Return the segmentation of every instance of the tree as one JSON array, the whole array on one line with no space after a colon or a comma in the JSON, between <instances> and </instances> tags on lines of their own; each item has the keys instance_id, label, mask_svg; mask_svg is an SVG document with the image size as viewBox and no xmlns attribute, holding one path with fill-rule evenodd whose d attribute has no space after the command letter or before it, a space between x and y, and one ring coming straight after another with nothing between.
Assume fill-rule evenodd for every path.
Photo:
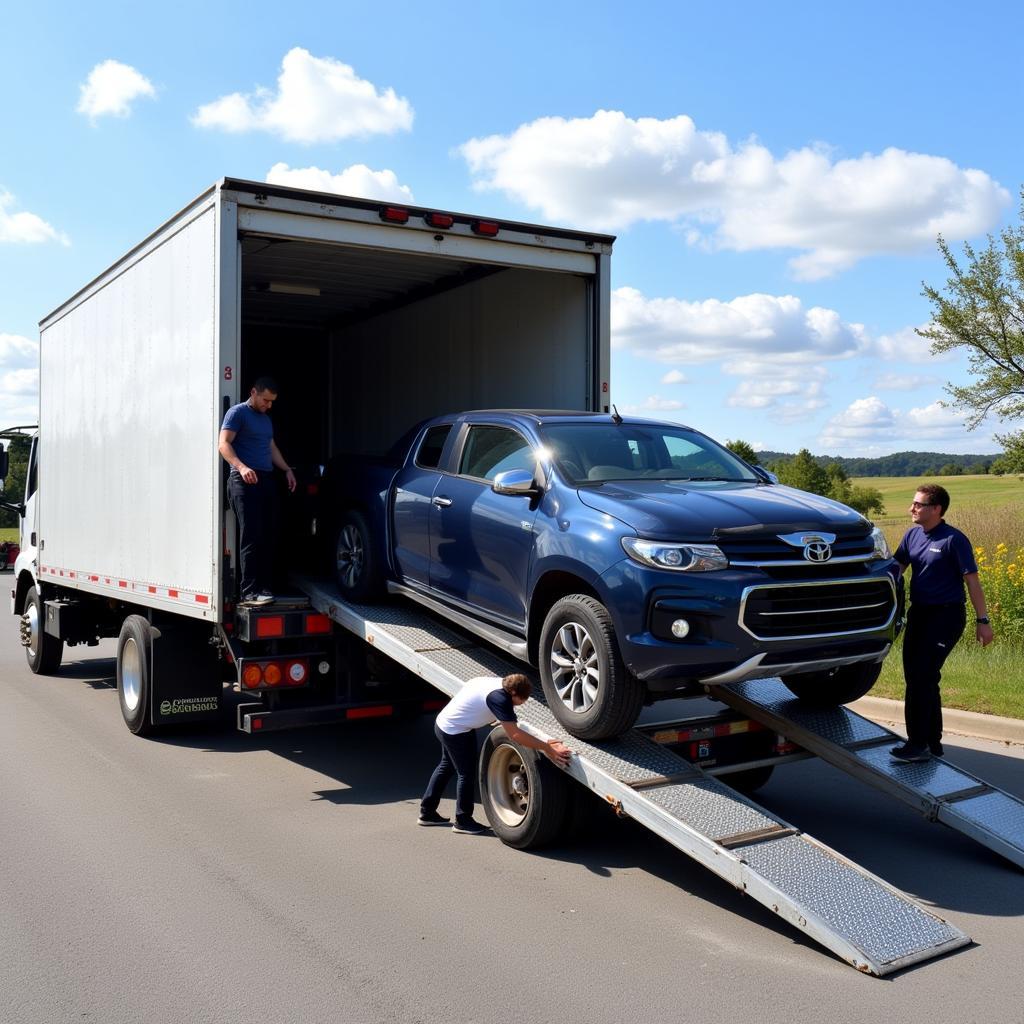
<instances>
[{"instance_id":1,"label":"tree","mask_svg":"<svg viewBox=\"0 0 1024 1024\"><path fill-rule=\"evenodd\" d=\"M15 505L23 500L26 479L28 459L31 441L29 437L21 435L12 436L8 435L9 439L7 447L9 458L8 476L4 482L2 493L2 499ZM18 525L18 519L14 512L0 509L0 527L10 528Z\"/></svg>"},{"instance_id":2,"label":"tree","mask_svg":"<svg viewBox=\"0 0 1024 1024\"><path fill-rule=\"evenodd\" d=\"M771 467L783 484L824 496L829 492L830 480L828 472L816 462L807 448L800 450L793 459L777 462Z\"/></svg>"},{"instance_id":3,"label":"tree","mask_svg":"<svg viewBox=\"0 0 1024 1024\"><path fill-rule=\"evenodd\" d=\"M753 448L750 444L741 439L726 441L726 448L750 465L757 465L759 461L758 457Z\"/></svg>"},{"instance_id":4,"label":"tree","mask_svg":"<svg viewBox=\"0 0 1024 1024\"><path fill-rule=\"evenodd\" d=\"M1004 229L997 240L990 235L987 247L979 252L965 241L962 266L940 234L938 247L951 274L943 292L923 282L923 294L932 304L932 323L916 332L932 341L932 353L939 354L964 349L975 382L964 386L946 385L953 404L967 412L967 429L975 429L990 413L1003 422L1024 418L1024 192L1022 188L1021 225ZM1024 431L1016 431L996 437L1007 448L1024 445Z\"/></svg>"}]
</instances>

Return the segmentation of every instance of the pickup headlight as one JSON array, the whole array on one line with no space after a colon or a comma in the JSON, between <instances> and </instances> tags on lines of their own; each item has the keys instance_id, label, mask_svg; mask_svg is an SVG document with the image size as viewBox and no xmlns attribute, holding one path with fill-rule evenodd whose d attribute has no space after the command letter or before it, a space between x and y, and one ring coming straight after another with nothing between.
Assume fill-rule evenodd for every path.
<instances>
[{"instance_id":1,"label":"pickup headlight","mask_svg":"<svg viewBox=\"0 0 1024 1024\"><path fill-rule=\"evenodd\" d=\"M888 559L892 556L891 550L882 530L875 526L872 530L871 536L873 543L873 551L871 557L872 560Z\"/></svg>"},{"instance_id":2,"label":"pickup headlight","mask_svg":"<svg viewBox=\"0 0 1024 1024\"><path fill-rule=\"evenodd\" d=\"M653 568L677 571L703 572L728 568L728 559L716 545L674 543L649 540L625 536L621 541L622 546L628 556L636 562Z\"/></svg>"}]
</instances>

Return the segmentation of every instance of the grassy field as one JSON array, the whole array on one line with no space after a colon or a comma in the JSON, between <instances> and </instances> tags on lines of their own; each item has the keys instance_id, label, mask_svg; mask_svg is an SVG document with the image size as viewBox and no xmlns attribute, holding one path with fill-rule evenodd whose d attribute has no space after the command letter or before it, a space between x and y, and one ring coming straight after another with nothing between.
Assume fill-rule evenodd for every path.
<instances>
[{"instance_id":1,"label":"grassy field","mask_svg":"<svg viewBox=\"0 0 1024 1024\"><path fill-rule=\"evenodd\" d=\"M15 527L13 528L0 528L0 543L6 542L17 542L19 539L19 529Z\"/></svg>"}]
</instances>

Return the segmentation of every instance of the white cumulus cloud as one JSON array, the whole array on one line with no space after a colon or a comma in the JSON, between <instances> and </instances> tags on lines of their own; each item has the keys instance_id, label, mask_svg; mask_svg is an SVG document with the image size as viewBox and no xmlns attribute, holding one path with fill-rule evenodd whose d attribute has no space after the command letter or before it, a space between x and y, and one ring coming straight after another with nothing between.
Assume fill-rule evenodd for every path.
<instances>
[{"instance_id":1,"label":"white cumulus cloud","mask_svg":"<svg viewBox=\"0 0 1024 1024\"><path fill-rule=\"evenodd\" d=\"M70 241L64 233L58 231L37 215L26 211L10 212L10 207L14 205L14 197L8 192L0 188L0 242L25 243L37 243L56 241L65 246L70 245Z\"/></svg>"},{"instance_id":2,"label":"white cumulus cloud","mask_svg":"<svg viewBox=\"0 0 1024 1024\"><path fill-rule=\"evenodd\" d=\"M679 370L674 369L667 372L661 379L662 383L671 385L683 383L687 382L687 377Z\"/></svg>"},{"instance_id":3,"label":"white cumulus cloud","mask_svg":"<svg viewBox=\"0 0 1024 1024\"><path fill-rule=\"evenodd\" d=\"M34 424L38 413L38 343L22 336L8 333L0 333L0 422L8 426Z\"/></svg>"},{"instance_id":4,"label":"white cumulus cloud","mask_svg":"<svg viewBox=\"0 0 1024 1024\"><path fill-rule=\"evenodd\" d=\"M646 415L654 413L663 413L679 411L687 407L682 402L670 399L665 399L656 394L647 397L642 403L622 406L619 411L627 415Z\"/></svg>"},{"instance_id":5,"label":"white cumulus cloud","mask_svg":"<svg viewBox=\"0 0 1024 1024\"><path fill-rule=\"evenodd\" d=\"M509 134L470 139L459 148L479 190L500 190L549 219L618 231L638 221L668 221L684 226L687 240L738 251L779 248L799 250L789 265L799 278L816 279L831 276L876 253L907 253L933 244L938 232L962 238L992 228L1011 199L1008 192L983 171L959 167L947 158L892 148L847 159L833 159L823 147L807 147L777 156L753 139L734 146L721 132L701 131L685 114L670 119L630 118L620 111L599 110L590 118L545 117L522 125Z\"/></svg>"},{"instance_id":6,"label":"white cumulus cloud","mask_svg":"<svg viewBox=\"0 0 1024 1024\"><path fill-rule=\"evenodd\" d=\"M363 164L356 164L348 167L336 174L314 166L303 168L290 168L286 163L278 162L267 172L266 179L268 183L332 193L340 195L409 203L415 202L411 188L400 183L395 173L388 169L375 171Z\"/></svg>"},{"instance_id":7,"label":"white cumulus cloud","mask_svg":"<svg viewBox=\"0 0 1024 1024\"><path fill-rule=\"evenodd\" d=\"M906 411L892 408L875 395L855 401L829 421L818 440L824 448L870 450L876 443L890 451L901 447L920 450L942 444L943 448L952 451L974 451L992 444L991 438L981 434L973 435L967 430L962 413L937 401L923 407L916 407Z\"/></svg>"},{"instance_id":8,"label":"white cumulus cloud","mask_svg":"<svg viewBox=\"0 0 1024 1024\"><path fill-rule=\"evenodd\" d=\"M150 80L133 67L115 60L109 59L98 64L91 70L85 82L80 87L80 97L76 110L92 119L107 115L124 118L130 114L132 101L140 97L155 97L155 90Z\"/></svg>"},{"instance_id":9,"label":"white cumulus cloud","mask_svg":"<svg viewBox=\"0 0 1024 1024\"><path fill-rule=\"evenodd\" d=\"M251 94L233 93L201 106L191 120L199 127L220 129L235 133L256 130L267 131L289 141L306 143L331 142L347 138L391 133L411 128L414 114L410 103L389 87L380 92L374 84L358 77L352 67L330 57L315 57L303 48L295 47L284 56L275 91L260 87Z\"/></svg>"},{"instance_id":10,"label":"white cumulus cloud","mask_svg":"<svg viewBox=\"0 0 1024 1024\"><path fill-rule=\"evenodd\" d=\"M940 378L930 375L886 373L875 377L873 386L878 390L899 391L912 391L927 387L933 387L941 383Z\"/></svg>"}]
</instances>

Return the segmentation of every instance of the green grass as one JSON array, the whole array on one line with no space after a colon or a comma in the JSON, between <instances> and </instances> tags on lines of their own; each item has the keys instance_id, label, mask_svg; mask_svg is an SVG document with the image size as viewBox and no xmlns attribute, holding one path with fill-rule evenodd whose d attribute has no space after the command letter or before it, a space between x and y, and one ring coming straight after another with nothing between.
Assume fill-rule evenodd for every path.
<instances>
[{"instance_id":1,"label":"green grass","mask_svg":"<svg viewBox=\"0 0 1024 1024\"><path fill-rule=\"evenodd\" d=\"M942 706L1019 719L1024 719L1024 649L997 641L986 648L981 648L974 638L971 625L942 668ZM902 669L902 637L894 647L883 665L882 674L870 693L874 696L903 700L905 687Z\"/></svg>"},{"instance_id":2,"label":"green grass","mask_svg":"<svg viewBox=\"0 0 1024 1024\"><path fill-rule=\"evenodd\" d=\"M19 538L19 531L17 527L10 528L0 528L0 543L5 542L18 542Z\"/></svg>"}]
</instances>

